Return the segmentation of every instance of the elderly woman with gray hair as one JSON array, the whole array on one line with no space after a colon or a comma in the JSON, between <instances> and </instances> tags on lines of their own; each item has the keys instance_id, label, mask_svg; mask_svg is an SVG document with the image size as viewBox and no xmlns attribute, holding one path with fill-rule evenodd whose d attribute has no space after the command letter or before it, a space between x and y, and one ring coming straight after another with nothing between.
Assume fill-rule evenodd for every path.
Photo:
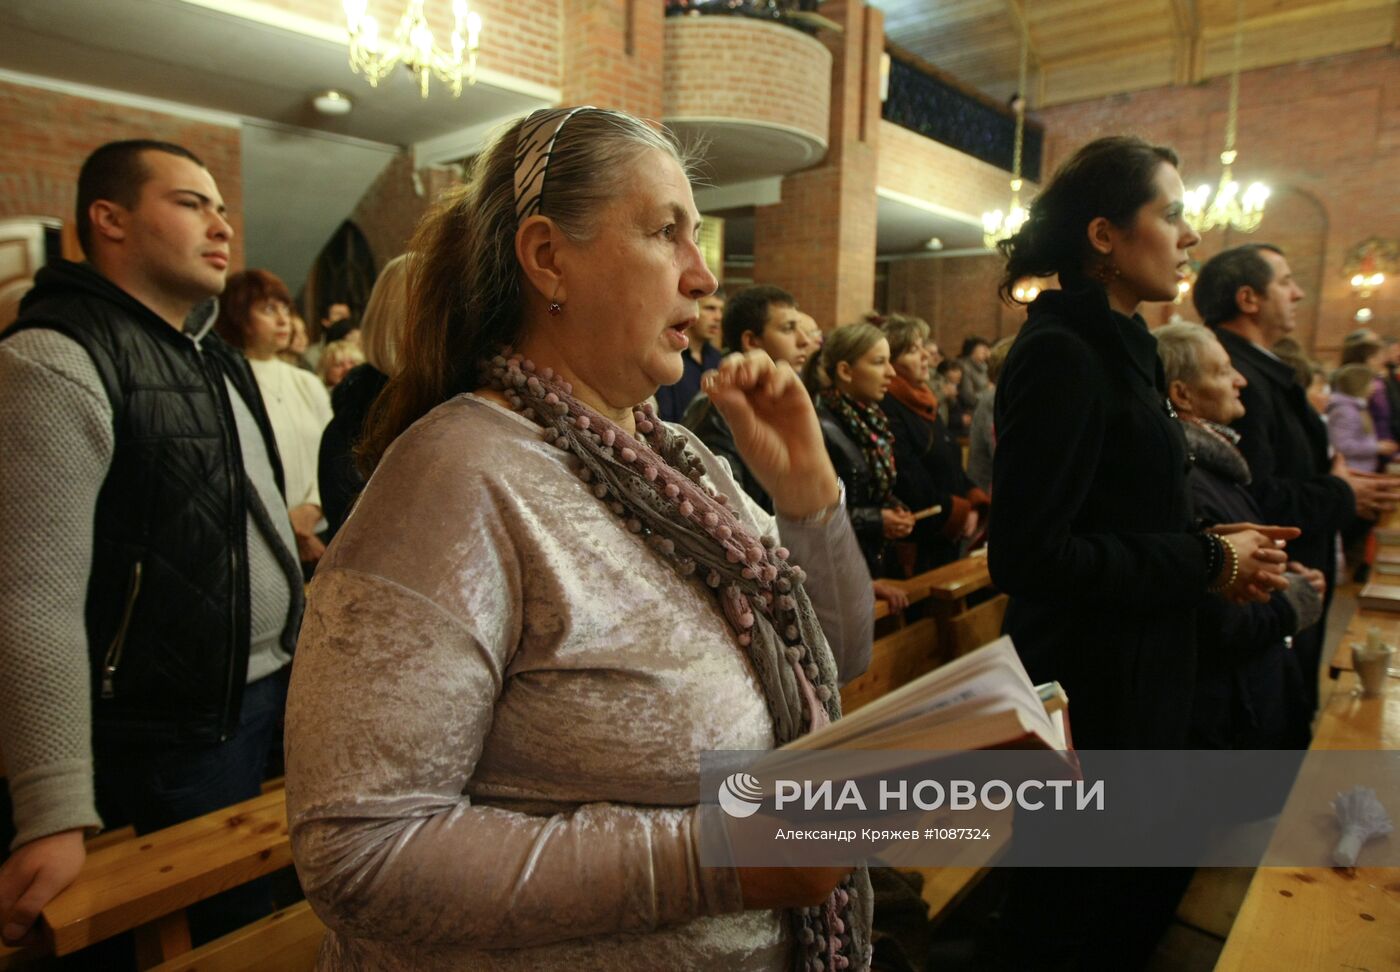
<instances>
[{"instance_id":1,"label":"elderly woman with gray hair","mask_svg":"<svg viewBox=\"0 0 1400 972\"><path fill-rule=\"evenodd\" d=\"M693 434L659 421L646 399L677 377L699 299L717 287L697 244L700 225L684 156L671 134L617 111L568 108L540 110L508 127L478 159L470 185L446 195L418 229L398 370L376 402L362 455L374 473L312 583L287 709L287 807L295 862L309 901L329 927L320 969L487 970L663 969L725 972L869 969L872 896L865 869L705 867L700 856L699 762L703 752L773 748L840 717L839 682L864 670L872 646L872 591L810 400L793 371L759 351L729 356L703 387L730 426L742 458L774 501L776 516L764 514Z\"/></svg>"},{"instance_id":2,"label":"elderly woman with gray hair","mask_svg":"<svg viewBox=\"0 0 1400 972\"><path fill-rule=\"evenodd\" d=\"M1189 741L1196 748L1229 749L1306 748L1309 740L1309 712L1302 680L1318 673L1301 671L1291 650L1291 637L1319 620L1325 583L1321 572L1290 562L1287 587L1264 603L1234 604L1217 595L1209 598L1198 613L1198 662ZM1188 481L1199 527L1206 528L1220 523L1257 522L1264 519L1247 487L1252 476L1238 445L1239 437L1227 426L1245 414L1238 390L1246 383L1213 333L1203 326L1183 322L1156 330L1158 354L1163 364L1170 400L1185 434L1193 466Z\"/></svg>"}]
</instances>

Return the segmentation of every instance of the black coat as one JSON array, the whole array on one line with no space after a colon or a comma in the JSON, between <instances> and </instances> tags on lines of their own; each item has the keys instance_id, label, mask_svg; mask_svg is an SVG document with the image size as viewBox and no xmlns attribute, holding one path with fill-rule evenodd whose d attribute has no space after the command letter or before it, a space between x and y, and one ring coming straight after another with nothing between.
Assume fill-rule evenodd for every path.
<instances>
[{"instance_id":1,"label":"black coat","mask_svg":"<svg viewBox=\"0 0 1400 972\"><path fill-rule=\"evenodd\" d=\"M877 578L884 576L883 563L885 543L883 528L883 497L877 494L875 478L863 451L848 435L840 422L823 403L818 402L817 413L827 451L837 474L844 484L846 492L846 505L857 539L871 576Z\"/></svg>"},{"instance_id":2,"label":"black coat","mask_svg":"<svg viewBox=\"0 0 1400 972\"><path fill-rule=\"evenodd\" d=\"M1292 368L1227 329L1215 329L1234 366L1248 381L1240 395L1246 414L1231 426L1241 437L1240 448L1254 477L1249 488L1267 523L1300 527L1304 534L1287 545L1291 558L1331 575L1335 560L1335 535L1354 516L1355 504L1351 489L1343 480L1330 474L1327 427L1308 402L1303 388L1297 382Z\"/></svg>"},{"instance_id":3,"label":"black coat","mask_svg":"<svg viewBox=\"0 0 1400 972\"><path fill-rule=\"evenodd\" d=\"M682 422L690 430L717 456L724 458L728 463L735 481L761 508L770 513L774 512L772 499L749 470L735 443L732 431L725 419L713 405L707 395L702 392L695 397L685 411Z\"/></svg>"},{"instance_id":4,"label":"black coat","mask_svg":"<svg viewBox=\"0 0 1400 972\"><path fill-rule=\"evenodd\" d=\"M1005 625L1035 682L1057 678L1068 692L1075 743L1084 748L1177 748L1185 743L1195 671L1195 613L1207 585L1208 541L1191 532L1185 440L1178 422L1168 414L1156 343L1142 320L1112 313L1101 288L1083 290L1046 292L1036 299L1003 369L994 410L999 443L995 454L989 548L991 579L1010 596Z\"/></svg>"},{"instance_id":5,"label":"black coat","mask_svg":"<svg viewBox=\"0 0 1400 972\"><path fill-rule=\"evenodd\" d=\"M889 423L896 465L895 496L913 511L920 511L936 505L943 508L942 513L922 519L916 525L913 537L919 548L917 571L928 570L958 559L959 544L943 534L954 508L953 496L964 497L975 488L962 466L960 449L952 440L941 420L931 422L891 395L886 395L880 406Z\"/></svg>"},{"instance_id":6,"label":"black coat","mask_svg":"<svg viewBox=\"0 0 1400 972\"><path fill-rule=\"evenodd\" d=\"M1295 639L1294 647L1310 709L1317 704L1317 685L1327 614L1335 571L1335 535L1355 517L1355 500L1351 488L1340 478L1330 474L1327 428L1308 401L1291 368L1231 331L1218 327L1215 333L1247 383L1240 393L1246 414L1231 426L1241 437L1240 447L1254 476L1250 488L1267 523L1300 527L1302 535L1288 544L1290 557L1323 572L1330 582L1321 622Z\"/></svg>"},{"instance_id":7,"label":"black coat","mask_svg":"<svg viewBox=\"0 0 1400 972\"><path fill-rule=\"evenodd\" d=\"M370 408L389 378L370 364L361 364L347 373L332 392L333 418L323 432L318 455L318 480L323 513L328 524L325 536L328 542L343 524L366 482L358 470L353 452L361 439Z\"/></svg>"},{"instance_id":8,"label":"black coat","mask_svg":"<svg viewBox=\"0 0 1400 972\"><path fill-rule=\"evenodd\" d=\"M1198 615L1198 674L1192 712L1190 741L1193 748L1228 749L1305 748L1308 744L1308 711L1302 676L1290 643L1298 627L1298 615L1282 595L1276 594L1265 604L1236 605L1215 594L1204 601ZM1197 522L1202 528L1230 522L1262 522L1263 515L1246 487L1249 473L1237 451L1231 461L1229 445L1211 440L1209 432L1186 426L1193 463L1189 481Z\"/></svg>"}]
</instances>

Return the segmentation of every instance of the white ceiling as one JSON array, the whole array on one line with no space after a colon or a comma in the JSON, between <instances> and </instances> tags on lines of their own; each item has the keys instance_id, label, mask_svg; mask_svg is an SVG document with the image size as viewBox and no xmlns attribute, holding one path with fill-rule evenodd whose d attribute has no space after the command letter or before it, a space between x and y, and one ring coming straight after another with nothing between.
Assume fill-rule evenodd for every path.
<instances>
[{"instance_id":1,"label":"white ceiling","mask_svg":"<svg viewBox=\"0 0 1400 972\"><path fill-rule=\"evenodd\" d=\"M395 153L424 140L453 142L453 134L470 130L475 137L502 121L558 100L557 90L486 76L456 99L435 80L425 101L407 71L396 73L375 88L349 70L342 30L287 14L272 23L227 13L206 0L0 0L0 72L44 82L82 86L78 92L109 98L157 99L151 109L174 111L241 127L246 264L271 269L297 290L318 252ZM330 87L340 88L354 100L352 113L338 118L319 114L310 105L310 95Z\"/></svg>"},{"instance_id":2,"label":"white ceiling","mask_svg":"<svg viewBox=\"0 0 1400 972\"><path fill-rule=\"evenodd\" d=\"M331 36L335 31L323 28L315 33L248 19L185 0L5 0L0 6L0 68L181 103L191 106L403 146L468 127L519 114L549 102L558 92L518 83L508 87L483 80L455 99L435 80L430 98L423 100L408 72L396 72L374 89L349 70L345 44ZM330 86L347 92L356 104L350 115L336 118L317 114L308 102L311 95Z\"/></svg>"}]
</instances>

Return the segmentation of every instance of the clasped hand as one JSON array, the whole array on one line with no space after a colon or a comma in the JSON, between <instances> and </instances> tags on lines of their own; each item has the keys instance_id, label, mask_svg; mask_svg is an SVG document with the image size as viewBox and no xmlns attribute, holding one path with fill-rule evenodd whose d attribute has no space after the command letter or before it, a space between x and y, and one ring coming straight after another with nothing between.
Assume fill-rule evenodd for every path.
<instances>
[{"instance_id":1,"label":"clasped hand","mask_svg":"<svg viewBox=\"0 0 1400 972\"><path fill-rule=\"evenodd\" d=\"M704 374L702 388L727 422L747 467L774 500L775 509L787 517L802 518L831 507L839 498L839 483L825 448L813 404L795 371L786 363L775 363L764 351L756 350L728 355L716 370Z\"/></svg>"},{"instance_id":2,"label":"clasped hand","mask_svg":"<svg viewBox=\"0 0 1400 972\"><path fill-rule=\"evenodd\" d=\"M1208 531L1220 537L1233 549L1238 567L1233 580L1221 593L1226 599L1239 604L1267 602L1274 592L1285 589L1289 584L1285 574L1288 563L1285 542L1301 535L1301 530L1295 527L1267 526L1250 523L1217 524Z\"/></svg>"}]
</instances>

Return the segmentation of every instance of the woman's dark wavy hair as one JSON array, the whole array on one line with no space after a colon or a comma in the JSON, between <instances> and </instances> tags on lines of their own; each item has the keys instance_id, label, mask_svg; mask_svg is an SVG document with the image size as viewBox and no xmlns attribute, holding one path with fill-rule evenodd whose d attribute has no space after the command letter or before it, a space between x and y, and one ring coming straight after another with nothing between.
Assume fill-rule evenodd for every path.
<instances>
[{"instance_id":1,"label":"woman's dark wavy hair","mask_svg":"<svg viewBox=\"0 0 1400 972\"><path fill-rule=\"evenodd\" d=\"M1089 282L1084 270L1091 250L1085 228L1095 219L1103 216L1122 229L1130 228L1138 210L1156 197L1155 176L1162 162L1179 165L1178 155L1169 147L1153 145L1135 136L1108 136L1084 145L1058 169L1051 181L1030 206L1028 218L1017 234L997 244L1007 264L997 292L1008 303L1022 303L1013 297L1013 286L1023 278L1059 276L1062 287L1068 288Z\"/></svg>"}]
</instances>

